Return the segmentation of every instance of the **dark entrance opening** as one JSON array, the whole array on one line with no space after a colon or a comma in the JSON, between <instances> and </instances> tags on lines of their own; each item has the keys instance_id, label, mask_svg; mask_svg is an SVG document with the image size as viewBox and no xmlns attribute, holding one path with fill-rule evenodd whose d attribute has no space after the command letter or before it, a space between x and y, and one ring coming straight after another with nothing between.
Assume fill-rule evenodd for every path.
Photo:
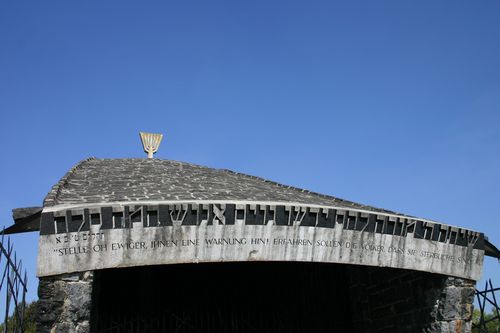
<instances>
[{"instance_id":1,"label":"dark entrance opening","mask_svg":"<svg viewBox=\"0 0 500 333\"><path fill-rule=\"evenodd\" d=\"M292 332L352 332L346 267L342 265L310 263L260 262L244 263L217 263L172 265L103 270L96 273L92 314L92 332L124 333L129 332L151 333L170 332L186 333L197 332L203 333Z\"/></svg>"}]
</instances>

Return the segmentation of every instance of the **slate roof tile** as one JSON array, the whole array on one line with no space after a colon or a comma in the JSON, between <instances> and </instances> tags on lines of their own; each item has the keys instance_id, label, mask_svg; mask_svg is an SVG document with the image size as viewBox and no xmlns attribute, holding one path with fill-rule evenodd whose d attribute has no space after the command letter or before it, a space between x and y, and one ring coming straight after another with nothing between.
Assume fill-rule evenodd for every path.
<instances>
[{"instance_id":1,"label":"slate roof tile","mask_svg":"<svg viewBox=\"0 0 500 333\"><path fill-rule=\"evenodd\" d=\"M167 160L138 158L106 159L88 158L75 165L49 192L44 201L44 206L48 207L63 204L76 204L150 200L209 200L237 200L260 201L292 202L369 210L374 212L395 213L387 210L364 205L294 187L281 184L258 177L244 174L224 169L216 169L177 161Z\"/></svg>"}]
</instances>

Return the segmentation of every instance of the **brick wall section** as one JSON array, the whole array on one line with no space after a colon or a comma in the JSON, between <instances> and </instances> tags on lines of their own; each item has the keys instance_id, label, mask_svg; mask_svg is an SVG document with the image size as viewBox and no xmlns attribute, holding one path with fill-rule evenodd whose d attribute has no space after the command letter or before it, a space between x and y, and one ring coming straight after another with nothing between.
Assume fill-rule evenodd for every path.
<instances>
[{"instance_id":1,"label":"brick wall section","mask_svg":"<svg viewBox=\"0 0 500 333\"><path fill-rule=\"evenodd\" d=\"M37 333L90 333L90 318L93 280L94 275L92 271L84 273L73 273L50 277L40 278L38 291L39 301L39 306L37 320Z\"/></svg>"},{"instance_id":2,"label":"brick wall section","mask_svg":"<svg viewBox=\"0 0 500 333\"><path fill-rule=\"evenodd\" d=\"M472 308L474 293L474 281L421 272L392 269L372 268L357 266L349 267L352 318L354 331L361 333L416 332L435 333L467 333L471 332Z\"/></svg>"}]
</instances>

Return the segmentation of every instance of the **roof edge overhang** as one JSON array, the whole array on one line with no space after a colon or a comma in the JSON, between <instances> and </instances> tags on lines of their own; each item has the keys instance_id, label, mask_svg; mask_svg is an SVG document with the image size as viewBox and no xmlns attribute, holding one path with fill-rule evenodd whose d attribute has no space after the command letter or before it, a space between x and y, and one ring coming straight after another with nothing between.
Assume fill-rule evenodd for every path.
<instances>
[{"instance_id":1,"label":"roof edge overhang","mask_svg":"<svg viewBox=\"0 0 500 333\"><path fill-rule=\"evenodd\" d=\"M486 256L493 257L499 260L500 260L500 250L494 245L489 241L487 237L485 237L485 254Z\"/></svg>"},{"instance_id":2,"label":"roof edge overhang","mask_svg":"<svg viewBox=\"0 0 500 333\"><path fill-rule=\"evenodd\" d=\"M15 223L2 231L0 231L0 234L14 234L27 232L38 231L40 230L40 226L41 216L43 208L41 207L28 207L24 208L17 208L12 210L12 215Z\"/></svg>"},{"instance_id":3,"label":"roof edge overhang","mask_svg":"<svg viewBox=\"0 0 500 333\"><path fill-rule=\"evenodd\" d=\"M44 207L32 207L16 208L12 210L12 215L15 223L0 232L0 234L12 234L36 231L40 231L41 218L41 214L45 212L53 212L67 210L77 210L87 208L93 208L113 206L148 205L197 204L224 204L229 203L243 205L275 205L298 206L305 206L317 208L325 208L369 214L398 218L402 218L444 225L455 228L472 231L471 229L456 226L429 219L391 212L386 212L374 211L367 209L362 209L355 207L350 207L331 205L321 205L302 202L261 201L245 200L150 200L144 201L126 201L112 202L92 203L66 204ZM488 252L484 254L494 257L500 258L500 251L492 243L488 242Z\"/></svg>"}]
</instances>

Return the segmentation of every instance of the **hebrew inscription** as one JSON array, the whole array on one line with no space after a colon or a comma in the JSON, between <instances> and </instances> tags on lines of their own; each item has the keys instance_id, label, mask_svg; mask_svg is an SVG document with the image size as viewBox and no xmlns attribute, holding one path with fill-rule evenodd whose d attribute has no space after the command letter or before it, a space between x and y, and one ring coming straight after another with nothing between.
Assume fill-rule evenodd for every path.
<instances>
[{"instance_id":1,"label":"hebrew inscription","mask_svg":"<svg viewBox=\"0 0 500 333\"><path fill-rule=\"evenodd\" d=\"M180 203L176 204L142 205L122 205L48 211L42 213L41 232L39 245L38 276L45 276L80 271L118 267L194 262L245 261L306 261L340 263L401 268L433 272L478 280L480 275L484 251L482 234L467 230L402 216L375 214L359 211L315 206L254 203Z\"/></svg>"}]
</instances>

